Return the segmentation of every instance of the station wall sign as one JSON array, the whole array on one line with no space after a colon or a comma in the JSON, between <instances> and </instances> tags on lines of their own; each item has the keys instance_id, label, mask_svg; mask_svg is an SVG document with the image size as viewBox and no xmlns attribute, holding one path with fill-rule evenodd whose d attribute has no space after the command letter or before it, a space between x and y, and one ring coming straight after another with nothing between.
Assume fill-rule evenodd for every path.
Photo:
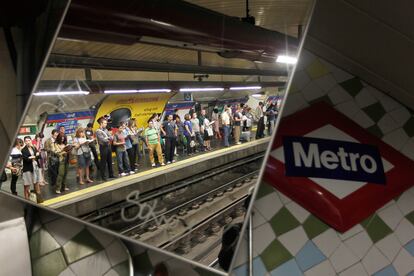
<instances>
[{"instance_id":1,"label":"station wall sign","mask_svg":"<svg viewBox=\"0 0 414 276\"><path fill-rule=\"evenodd\" d=\"M414 184L414 162L390 146L371 134L354 122L330 106L324 103L319 103L282 119L275 138L265 172L265 180L287 196L294 200L329 225L339 231L344 232L363 220Z\"/></svg>"}]
</instances>

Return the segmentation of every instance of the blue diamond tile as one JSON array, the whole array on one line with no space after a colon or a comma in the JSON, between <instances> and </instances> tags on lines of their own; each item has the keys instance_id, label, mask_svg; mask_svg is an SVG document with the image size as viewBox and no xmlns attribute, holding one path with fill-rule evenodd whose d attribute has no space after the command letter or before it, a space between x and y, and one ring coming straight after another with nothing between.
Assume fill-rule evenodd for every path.
<instances>
[{"instance_id":1,"label":"blue diamond tile","mask_svg":"<svg viewBox=\"0 0 414 276\"><path fill-rule=\"evenodd\" d=\"M267 271L260 257L256 257L253 261L253 275L264 275L268 272Z\"/></svg>"},{"instance_id":2,"label":"blue diamond tile","mask_svg":"<svg viewBox=\"0 0 414 276\"><path fill-rule=\"evenodd\" d=\"M248 276L248 268L247 264L245 264L243 265L238 267L234 269L232 275L239 276Z\"/></svg>"},{"instance_id":3,"label":"blue diamond tile","mask_svg":"<svg viewBox=\"0 0 414 276\"><path fill-rule=\"evenodd\" d=\"M393 265L389 265L379 271L372 275L375 276L399 276Z\"/></svg>"},{"instance_id":4,"label":"blue diamond tile","mask_svg":"<svg viewBox=\"0 0 414 276\"><path fill-rule=\"evenodd\" d=\"M285 275L293 276L302 276L303 274L294 259L289 260L291 261L286 262L275 269L271 272L271 275L274 276L287 276ZM266 275L264 274L256 274L259 275Z\"/></svg>"},{"instance_id":5,"label":"blue diamond tile","mask_svg":"<svg viewBox=\"0 0 414 276\"><path fill-rule=\"evenodd\" d=\"M303 247L297 254L295 258L298 264L302 271L305 271L316 265L320 263L326 259L325 255L318 249L312 241L308 241Z\"/></svg>"},{"instance_id":6,"label":"blue diamond tile","mask_svg":"<svg viewBox=\"0 0 414 276\"><path fill-rule=\"evenodd\" d=\"M414 240L411 241L404 246L404 247L414 258Z\"/></svg>"}]
</instances>

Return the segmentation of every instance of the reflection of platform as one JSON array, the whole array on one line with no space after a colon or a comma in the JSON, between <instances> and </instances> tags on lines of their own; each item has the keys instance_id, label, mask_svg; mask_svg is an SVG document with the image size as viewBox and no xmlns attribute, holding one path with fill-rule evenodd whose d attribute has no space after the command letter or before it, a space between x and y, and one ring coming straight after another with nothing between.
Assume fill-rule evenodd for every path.
<instances>
[{"instance_id":1,"label":"reflection of platform","mask_svg":"<svg viewBox=\"0 0 414 276\"><path fill-rule=\"evenodd\" d=\"M79 216L96 210L116 202L124 200L131 191L138 190L142 193L158 188L170 183L178 181L191 176L248 156L256 153L266 151L270 138L265 138L260 140L250 142L202 154L162 167L158 167L129 176L117 179L69 193L58 197L47 200L42 204L75 216Z\"/></svg>"}]
</instances>

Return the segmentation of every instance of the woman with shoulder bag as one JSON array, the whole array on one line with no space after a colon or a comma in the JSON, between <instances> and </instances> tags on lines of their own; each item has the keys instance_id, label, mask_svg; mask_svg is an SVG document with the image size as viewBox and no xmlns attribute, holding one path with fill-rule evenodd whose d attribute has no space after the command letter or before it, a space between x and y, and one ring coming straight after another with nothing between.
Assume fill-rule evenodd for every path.
<instances>
[{"instance_id":1,"label":"woman with shoulder bag","mask_svg":"<svg viewBox=\"0 0 414 276\"><path fill-rule=\"evenodd\" d=\"M85 134L85 130L82 128L78 128L74 139L75 150L77 157L77 162L79 178L79 184L81 185L85 184L84 180L84 176L87 178L85 179L87 183L93 183L93 182L90 178L89 171L89 167L91 163L91 154L89 144L90 140L87 140Z\"/></svg>"},{"instance_id":2,"label":"woman with shoulder bag","mask_svg":"<svg viewBox=\"0 0 414 276\"><path fill-rule=\"evenodd\" d=\"M40 177L39 164L40 154L32 144L31 136L25 136L24 139L25 147L23 147L21 151L23 159L23 172L22 176L24 184L24 197L29 201L31 195L30 188L33 184L36 194L37 198L37 202L39 203L43 202L41 195L40 187L39 183L40 181Z\"/></svg>"}]
</instances>

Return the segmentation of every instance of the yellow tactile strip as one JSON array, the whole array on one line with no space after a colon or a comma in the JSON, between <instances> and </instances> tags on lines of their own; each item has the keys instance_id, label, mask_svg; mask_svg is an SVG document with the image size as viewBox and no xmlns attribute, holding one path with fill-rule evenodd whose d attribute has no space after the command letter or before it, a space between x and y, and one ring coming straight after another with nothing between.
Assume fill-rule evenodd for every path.
<instances>
[{"instance_id":1,"label":"yellow tactile strip","mask_svg":"<svg viewBox=\"0 0 414 276\"><path fill-rule=\"evenodd\" d=\"M240 145L236 145L218 150L210 152L190 158L176 162L165 167L159 167L151 169L132 175L116 179L80 190L76 191L57 197L44 201L41 205L49 206L55 204L78 197L86 194L119 184L123 182L128 179L139 178L153 174L156 174L163 171L166 167L170 169L175 167L180 166L210 157L224 153L229 151L233 151L254 143L258 143L256 140L251 142L245 143ZM267 138L259 140L259 142L263 142L270 139Z\"/></svg>"}]
</instances>

